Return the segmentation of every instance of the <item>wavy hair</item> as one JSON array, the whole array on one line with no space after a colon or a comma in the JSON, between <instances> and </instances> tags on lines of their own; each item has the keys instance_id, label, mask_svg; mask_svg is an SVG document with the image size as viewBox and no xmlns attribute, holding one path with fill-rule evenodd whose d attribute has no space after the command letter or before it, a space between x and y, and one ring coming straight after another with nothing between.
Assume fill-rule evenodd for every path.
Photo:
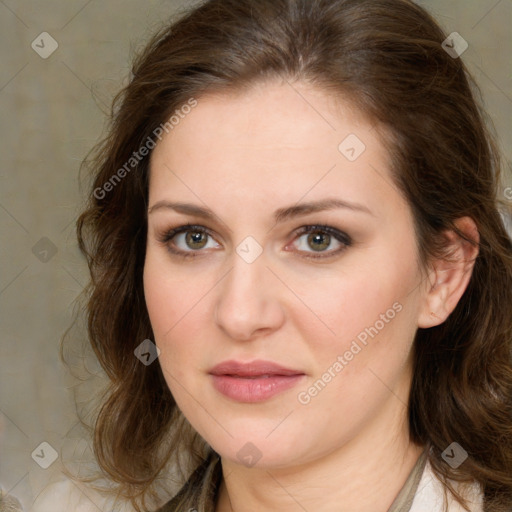
<instances>
[{"instance_id":1,"label":"wavy hair","mask_svg":"<svg viewBox=\"0 0 512 512\"><path fill-rule=\"evenodd\" d=\"M393 137L389 145L394 179L412 209L422 263L444 255L443 232L450 229L464 237L455 227L455 220L466 215L474 219L480 234L479 251L470 282L455 310L443 324L429 329L418 329L414 343L414 369L408 415L412 441L430 447L429 460L437 476L462 505L466 503L451 483L477 481L484 491L486 511L511 510L512 497L512 245L500 211L510 211L511 204L500 200L501 157L481 103L481 94L460 58L453 58L441 45L447 36L426 10L407 0L207 0L160 29L134 61L130 83L114 98L108 135L84 162L92 180L87 205L76 223L79 246L88 263L91 279L84 293L88 338L110 382L94 427L94 450L101 468L139 510L173 455L184 453L188 475L208 454L208 448L179 412L158 364L144 366L134 355L134 348L153 335L145 303L142 280L146 246L149 155L138 152L182 106L210 91L233 92L265 80L303 81L334 95L343 95L370 119L386 127ZM455 440L470 456L457 470L445 463L441 454ZM194 508L193 495L182 502ZM211 502L203 510L213 510Z\"/></svg>"}]
</instances>

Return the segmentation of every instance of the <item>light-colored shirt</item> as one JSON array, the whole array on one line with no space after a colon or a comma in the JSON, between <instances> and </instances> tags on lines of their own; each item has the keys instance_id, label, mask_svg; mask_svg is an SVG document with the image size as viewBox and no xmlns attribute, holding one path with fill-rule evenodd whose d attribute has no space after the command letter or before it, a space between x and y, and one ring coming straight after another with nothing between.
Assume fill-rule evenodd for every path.
<instances>
[{"instance_id":1,"label":"light-colored shirt","mask_svg":"<svg viewBox=\"0 0 512 512\"><path fill-rule=\"evenodd\" d=\"M428 460L427 451L424 451L417 461L405 483L387 512L442 512L445 500L443 489L443 485L435 475ZM483 494L477 484L473 484L470 488L465 490L462 494L468 498L468 504L471 508L471 512L483 512ZM449 512L466 512L457 501L448 494L448 508ZM456 483L454 487L459 487Z\"/></svg>"},{"instance_id":2,"label":"light-colored shirt","mask_svg":"<svg viewBox=\"0 0 512 512\"><path fill-rule=\"evenodd\" d=\"M434 473L425 452L418 460L404 485L391 506L387 512L444 512L445 497L443 485ZM50 486L42 492L30 510L34 512L92 512L118 510L125 512L133 512L132 508L127 504L119 508L113 506L112 501L84 488L80 489L75 483L68 480L64 480ZM463 489L455 482L451 482L454 487L460 490L467 500L472 512L483 512L483 493L477 483ZM466 512L448 492L447 501L449 512ZM176 509L176 502L174 498L161 508L159 512L189 512Z\"/></svg>"}]
</instances>

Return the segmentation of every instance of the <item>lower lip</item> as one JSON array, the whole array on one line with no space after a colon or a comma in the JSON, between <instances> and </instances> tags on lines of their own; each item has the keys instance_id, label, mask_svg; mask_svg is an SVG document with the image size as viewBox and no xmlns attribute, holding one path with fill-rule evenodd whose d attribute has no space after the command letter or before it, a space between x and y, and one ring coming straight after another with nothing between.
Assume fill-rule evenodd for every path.
<instances>
[{"instance_id":1,"label":"lower lip","mask_svg":"<svg viewBox=\"0 0 512 512\"><path fill-rule=\"evenodd\" d=\"M293 387L305 376L299 375L284 376L276 375L268 377L254 378L246 378L224 375L212 375L213 380L213 384L216 390L228 397L239 402L252 403L265 401L280 393Z\"/></svg>"}]
</instances>

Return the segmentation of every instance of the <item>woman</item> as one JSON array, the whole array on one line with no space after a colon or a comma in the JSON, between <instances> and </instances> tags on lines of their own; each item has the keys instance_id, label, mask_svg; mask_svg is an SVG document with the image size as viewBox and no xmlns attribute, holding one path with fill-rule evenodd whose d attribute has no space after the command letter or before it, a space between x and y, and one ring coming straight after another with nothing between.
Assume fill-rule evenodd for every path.
<instances>
[{"instance_id":1,"label":"woman","mask_svg":"<svg viewBox=\"0 0 512 512\"><path fill-rule=\"evenodd\" d=\"M90 341L112 384L95 426L95 452L101 466L139 510L151 509L158 477L172 464L182 466L187 483L160 511L290 510L371 512L510 511L512 506L512 246L498 209L500 158L484 124L457 49L462 41L447 36L424 10L408 0L207 0L154 38L134 65L132 81L116 101L111 134L98 150L89 207L78 220L79 246L88 259L92 277L87 301Z\"/></svg>"}]
</instances>

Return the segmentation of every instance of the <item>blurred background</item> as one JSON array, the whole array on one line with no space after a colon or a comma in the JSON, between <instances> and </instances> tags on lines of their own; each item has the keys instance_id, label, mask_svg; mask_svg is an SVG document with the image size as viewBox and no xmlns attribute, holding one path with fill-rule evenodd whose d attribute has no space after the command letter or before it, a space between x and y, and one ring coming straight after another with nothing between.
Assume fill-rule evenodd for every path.
<instances>
[{"instance_id":1,"label":"blurred background","mask_svg":"<svg viewBox=\"0 0 512 512\"><path fill-rule=\"evenodd\" d=\"M196 3L176 0L66 0L0 0L0 35L2 64L0 68L0 161L0 226L2 241L0 247L1 268L0 277L0 487L18 498L26 511L33 509L51 482L66 482L65 468L72 471L77 461L90 459L89 441L75 413L75 399L80 400L80 387L59 360L60 339L72 320L73 302L88 281L87 268L77 249L73 224L82 205L84 191L80 191L78 176L80 162L104 133L106 116L113 96L128 79L131 58L152 33L179 11ZM481 88L487 112L495 127L506 162L512 162L512 30L512 0L430 0L418 2L435 15L447 33L458 32L470 45L462 56ZM94 504L94 510L106 510L104 502L86 492L83 497ZM509 172L504 188L511 185L510 164L505 167ZM74 336L83 337L82 327L78 325ZM98 371L91 358L89 368L92 374ZM512 201L511 188L503 197ZM70 504L69 510L79 510Z\"/></svg>"}]
</instances>

